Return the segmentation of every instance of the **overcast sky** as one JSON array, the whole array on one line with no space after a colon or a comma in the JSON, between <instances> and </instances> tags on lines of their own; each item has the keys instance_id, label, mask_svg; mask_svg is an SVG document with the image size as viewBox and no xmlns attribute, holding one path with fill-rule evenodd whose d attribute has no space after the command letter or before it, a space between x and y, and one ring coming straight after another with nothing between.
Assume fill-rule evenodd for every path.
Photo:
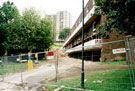
<instances>
[{"instance_id":1,"label":"overcast sky","mask_svg":"<svg viewBox=\"0 0 135 91\"><path fill-rule=\"evenodd\" d=\"M16 5L20 12L22 12L22 11L24 8L35 7L35 8L43 13L50 14L56 14L57 11L61 11L66 10L72 14L72 26L76 20L81 12L82 10L82 0L10 0L8 1L14 2L15 6ZM8 0L0 0L0 4L1 6L3 2ZM85 1L85 5L88 1L88 0L83 0Z\"/></svg>"}]
</instances>

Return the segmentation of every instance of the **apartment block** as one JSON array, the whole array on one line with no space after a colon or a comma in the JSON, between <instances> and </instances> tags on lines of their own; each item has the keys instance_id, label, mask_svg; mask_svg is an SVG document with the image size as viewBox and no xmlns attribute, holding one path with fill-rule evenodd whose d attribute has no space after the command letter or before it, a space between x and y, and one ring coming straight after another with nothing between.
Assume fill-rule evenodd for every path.
<instances>
[{"instance_id":1,"label":"apartment block","mask_svg":"<svg viewBox=\"0 0 135 91\"><path fill-rule=\"evenodd\" d=\"M55 41L58 42L63 41L65 40L61 40L60 41L59 36L60 31L61 31L65 28L71 28L72 24L72 18L71 14L67 11L59 11L54 15L48 15L53 19L54 23L54 27L53 27L56 34L55 37Z\"/></svg>"},{"instance_id":2,"label":"apartment block","mask_svg":"<svg viewBox=\"0 0 135 91\"><path fill-rule=\"evenodd\" d=\"M94 14L95 10L98 7L95 4L95 0L89 0L85 7L84 12L84 58L85 60L96 61L106 61L121 60L126 58L126 54L125 53L115 54L114 55L113 50L122 49L120 48L125 48L124 41L120 41L122 40L124 40L125 35L123 34L118 37L117 36L118 33L117 32L113 32L109 34L106 37L106 38L100 36L98 30L98 26L103 25L104 25L106 20L106 16L104 15L96 15ZM82 58L82 11L81 13L73 26L71 31L67 37L64 44L65 51L68 55L68 56L76 58ZM120 42L113 42L115 41L119 41Z\"/></svg>"}]
</instances>

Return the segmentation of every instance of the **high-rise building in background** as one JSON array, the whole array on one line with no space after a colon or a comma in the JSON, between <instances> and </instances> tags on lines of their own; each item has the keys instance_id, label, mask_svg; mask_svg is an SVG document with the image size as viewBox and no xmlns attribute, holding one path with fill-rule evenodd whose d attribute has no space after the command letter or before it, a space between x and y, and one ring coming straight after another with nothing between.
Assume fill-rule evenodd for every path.
<instances>
[{"instance_id":1,"label":"high-rise building in background","mask_svg":"<svg viewBox=\"0 0 135 91\"><path fill-rule=\"evenodd\" d=\"M57 15L49 15L50 19L51 17L54 23L53 26L54 24L53 29L54 27L53 31L56 33L55 40L57 42L64 41L59 39L59 35L60 31L61 31L65 28L71 28L72 26L72 18L71 14L67 11L59 11L55 14Z\"/></svg>"},{"instance_id":2,"label":"high-rise building in background","mask_svg":"<svg viewBox=\"0 0 135 91\"><path fill-rule=\"evenodd\" d=\"M59 11L58 13L57 11L56 18L56 41L63 41L59 39L59 35L60 31L61 31L65 28L67 28L65 27L71 28L71 24L72 26L71 21L71 14L69 12L65 11Z\"/></svg>"},{"instance_id":3,"label":"high-rise building in background","mask_svg":"<svg viewBox=\"0 0 135 91\"><path fill-rule=\"evenodd\" d=\"M55 34L56 32L56 15L48 15L48 17L49 17L52 19L53 23L53 29L52 29ZM54 41L56 41L56 38L54 38ZM57 36L55 35L54 35L55 37Z\"/></svg>"}]
</instances>

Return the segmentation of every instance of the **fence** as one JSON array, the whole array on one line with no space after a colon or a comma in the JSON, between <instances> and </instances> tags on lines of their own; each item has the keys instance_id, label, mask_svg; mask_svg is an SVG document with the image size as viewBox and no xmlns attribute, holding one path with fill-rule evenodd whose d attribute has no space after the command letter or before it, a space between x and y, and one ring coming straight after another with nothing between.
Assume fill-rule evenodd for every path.
<instances>
[{"instance_id":1,"label":"fence","mask_svg":"<svg viewBox=\"0 0 135 91\"><path fill-rule=\"evenodd\" d=\"M125 51L124 41L125 40L121 40L117 41L107 42L102 43L102 49L100 49L94 50L96 49L87 50L84 52L85 68L85 86L84 84L85 90L102 91L131 91L130 75L129 74L128 69L128 65L126 60L126 56L125 52L121 52L124 51ZM71 72L59 73L59 79L64 78L63 76L62 78L62 74L66 74L67 77L78 76L76 75L81 75L81 65L82 53L78 51L73 52L72 50L72 53L68 53L70 57L71 58L67 60L72 64L74 63L75 65L69 69L67 69ZM69 87L81 88L81 78L80 76L78 77L72 78L69 80L61 80L59 84L64 84L64 86ZM123 50L119 53L115 52L118 50L120 51L122 48ZM71 91L69 90L64 90L64 89L61 91ZM86 47L88 46L85 46L86 50L87 49ZM62 60L60 57L59 60ZM74 48L71 49L75 50ZM73 61L70 61L71 60Z\"/></svg>"},{"instance_id":2,"label":"fence","mask_svg":"<svg viewBox=\"0 0 135 91\"><path fill-rule=\"evenodd\" d=\"M132 91L134 91L135 89L135 71L134 73L135 67L135 38L133 37L128 37L125 39L125 43L127 52L126 51L127 55L128 62L129 70L130 78Z\"/></svg>"},{"instance_id":3,"label":"fence","mask_svg":"<svg viewBox=\"0 0 135 91\"><path fill-rule=\"evenodd\" d=\"M134 75L134 47L135 45L134 38L127 38L124 40L114 41L108 42L104 42L101 44L101 48L95 49L96 48L92 49L85 50L84 54L85 66L85 74L84 85L85 89L81 89L81 76L82 62L81 57L82 59L82 55L81 51L77 51L70 53L68 53L69 58L64 54L62 49L54 51L53 50L54 54L53 58L49 59L48 61L44 61L42 64L38 64L38 67L34 67L34 70L26 72L27 67L27 63L22 63L19 67L21 68L14 67L13 70L14 72L16 68L20 71L21 69L21 72L19 72L19 81L23 80L23 83L27 83L27 85L24 85L28 87L28 88L24 90L33 91L36 89L38 91L42 90L57 91L133 91L134 87L135 80ZM11 58L10 57L0 58L3 60L4 58L4 62L1 62L0 66L1 68L3 67L4 68L3 73L1 77L1 79L4 73L4 77L5 76L10 73L14 73L12 71L8 72L6 67L4 67L8 64L16 63L16 60L14 62L13 59L18 59L16 58L21 57L18 55ZM27 57L25 54L26 57L21 58L25 60ZM32 59L34 60L34 55L33 53ZM9 82L9 78L8 80L4 79L5 81ZM44 78L44 83L40 83L42 82ZM127 56L128 55L126 60L126 54L127 52ZM12 59L12 62L8 61ZM125 54L125 51L124 53L126 47L126 52Z\"/></svg>"},{"instance_id":4,"label":"fence","mask_svg":"<svg viewBox=\"0 0 135 91\"><path fill-rule=\"evenodd\" d=\"M126 56L125 45L124 40L119 40L117 41L105 42L101 44L101 50L100 48L96 49L88 49L88 51L85 45L86 50L84 51L85 68L85 91L89 90L90 91L129 91L133 90L131 88L130 76L128 66L128 60L126 60ZM82 55L81 51L75 51L78 49L73 48L69 50L73 52L70 53L67 49L68 53L68 56L70 56L70 58L65 58L59 57L57 62L64 61L62 60L67 61L69 62L65 64L67 64L69 68L67 68L64 72L59 70L57 78L57 85L59 86L63 86L65 87L60 87L62 91L81 91L81 89L71 89L74 88L81 88L81 76L78 75L81 75L81 63ZM67 88L70 87L70 90ZM54 81L54 78L53 80L50 81ZM55 85L56 83L52 84ZM60 68L60 63L59 66Z\"/></svg>"},{"instance_id":5,"label":"fence","mask_svg":"<svg viewBox=\"0 0 135 91\"><path fill-rule=\"evenodd\" d=\"M0 80L3 81L5 77L9 77L7 76L12 75L16 73L21 73L20 76L20 77L22 81L22 72L27 71L28 67L28 63L27 65L28 59L28 54L21 54L19 55L14 55L8 56L4 56L0 58ZM43 60L46 60L46 53L44 52L37 52L39 53L32 53L31 58L35 64L37 61L39 62L43 62ZM35 56L35 54L39 55L38 56L38 61ZM36 67L36 64L32 65L35 67Z\"/></svg>"}]
</instances>

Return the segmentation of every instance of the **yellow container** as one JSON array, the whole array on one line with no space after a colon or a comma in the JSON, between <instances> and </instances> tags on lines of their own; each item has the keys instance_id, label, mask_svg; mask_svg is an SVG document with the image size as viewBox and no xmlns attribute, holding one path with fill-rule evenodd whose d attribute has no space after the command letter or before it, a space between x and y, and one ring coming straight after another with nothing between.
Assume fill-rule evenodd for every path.
<instances>
[{"instance_id":1,"label":"yellow container","mask_svg":"<svg viewBox=\"0 0 135 91\"><path fill-rule=\"evenodd\" d=\"M28 60L28 70L33 70L33 61L32 60Z\"/></svg>"},{"instance_id":2,"label":"yellow container","mask_svg":"<svg viewBox=\"0 0 135 91\"><path fill-rule=\"evenodd\" d=\"M36 58L38 58L38 54L36 52L35 57Z\"/></svg>"}]
</instances>

